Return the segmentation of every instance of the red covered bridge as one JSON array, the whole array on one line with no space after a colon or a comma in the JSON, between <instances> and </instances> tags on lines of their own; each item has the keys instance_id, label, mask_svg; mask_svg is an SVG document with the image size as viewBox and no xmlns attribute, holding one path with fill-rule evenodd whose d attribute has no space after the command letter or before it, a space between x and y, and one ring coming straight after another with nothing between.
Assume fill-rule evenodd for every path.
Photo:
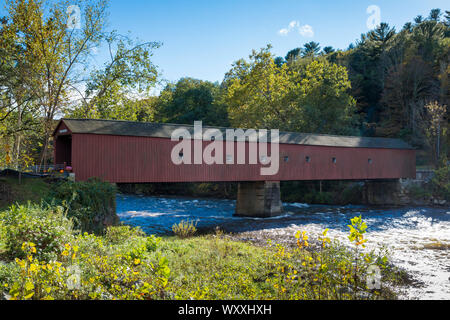
<instances>
[{"instance_id":1,"label":"red covered bridge","mask_svg":"<svg viewBox=\"0 0 450 320\"><path fill-rule=\"evenodd\" d=\"M253 142L245 141L246 164L228 164L226 150L223 151L224 164L208 164L175 165L171 159L172 150L179 142L170 140L175 129L185 129L194 136L194 126L120 121L63 119L59 123L54 132L55 164L66 164L71 167L77 180L85 180L92 177L97 177L112 183L194 182L224 182L233 181L240 182L240 197L245 197L246 201L238 201L238 213L251 209L247 208L239 209L241 203L250 202L254 208L254 201L247 201L249 197L259 197L264 199L259 215L272 215L276 212L267 212L268 203L279 198L279 182L301 180L365 180L414 178L416 174L415 151L405 142L395 139L337 136L297 133L280 133L279 142L279 173L272 176L262 176L260 171L262 164L248 164L250 146ZM214 142L202 138L203 148ZM237 142L233 142L235 146L235 155L238 151Z\"/></svg>"}]
</instances>

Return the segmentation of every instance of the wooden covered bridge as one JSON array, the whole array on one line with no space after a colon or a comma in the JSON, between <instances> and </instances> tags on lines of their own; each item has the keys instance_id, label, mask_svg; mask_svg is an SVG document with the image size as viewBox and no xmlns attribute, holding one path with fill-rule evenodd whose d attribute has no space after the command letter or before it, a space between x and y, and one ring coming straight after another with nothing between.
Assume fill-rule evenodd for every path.
<instances>
[{"instance_id":1,"label":"wooden covered bridge","mask_svg":"<svg viewBox=\"0 0 450 320\"><path fill-rule=\"evenodd\" d=\"M239 142L233 140L235 155L245 150L245 164L229 163L230 156L224 146L223 155L223 164L175 164L172 160L172 151L179 141L172 141L172 133L178 129L185 129L196 140L194 126L120 121L96 120L62 119L54 132L54 164L65 164L74 173L76 180L82 181L94 177L113 183L198 182L239 182L237 213L264 216L276 215L282 211L279 190L279 181L316 180L369 180L414 178L416 174L415 150L405 142L395 139L338 136L281 132L279 136L279 169L275 175L261 175L261 168L266 166L259 161L255 164L249 164L249 153L254 142L248 140L240 145L245 145L245 149L240 149ZM215 141L213 139L202 136L199 140L202 150ZM225 136L225 128L219 128Z\"/></svg>"}]
</instances>

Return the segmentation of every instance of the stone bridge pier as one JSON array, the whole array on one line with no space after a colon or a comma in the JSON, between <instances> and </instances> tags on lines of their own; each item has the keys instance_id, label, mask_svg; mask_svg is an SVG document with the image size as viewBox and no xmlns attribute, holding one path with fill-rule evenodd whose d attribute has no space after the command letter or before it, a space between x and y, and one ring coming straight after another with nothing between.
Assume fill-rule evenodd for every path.
<instances>
[{"instance_id":1,"label":"stone bridge pier","mask_svg":"<svg viewBox=\"0 0 450 320\"><path fill-rule=\"evenodd\" d=\"M280 194L280 181L274 182L262 181L260 182L240 182L238 185L238 191L235 215L237 216L258 217L270 217L277 216L283 213L283 207Z\"/></svg>"},{"instance_id":2,"label":"stone bridge pier","mask_svg":"<svg viewBox=\"0 0 450 320\"><path fill-rule=\"evenodd\" d=\"M370 180L364 182L362 196L363 194L363 203L370 205L404 205L409 204L411 200L408 194L408 186L412 183L414 183L414 181L410 179L393 179L389 180Z\"/></svg>"}]
</instances>

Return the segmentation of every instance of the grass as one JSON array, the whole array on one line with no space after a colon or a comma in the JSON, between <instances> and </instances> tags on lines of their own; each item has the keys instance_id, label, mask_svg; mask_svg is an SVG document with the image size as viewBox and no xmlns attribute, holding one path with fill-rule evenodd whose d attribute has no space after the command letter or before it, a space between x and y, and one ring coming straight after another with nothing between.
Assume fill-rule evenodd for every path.
<instances>
[{"instance_id":1,"label":"grass","mask_svg":"<svg viewBox=\"0 0 450 320\"><path fill-rule=\"evenodd\" d=\"M258 247L250 243L233 241L221 234L201 236L183 240L173 237L162 238L156 253L167 257L171 271L166 289L171 299L228 300L243 300L252 299L256 300L321 299L394 299L398 296L393 288L403 282L403 273L389 266L382 270L384 285L379 291L368 290L365 286L365 271L362 267L357 273L358 280L354 282L350 277L344 280L353 262L353 252L339 245L331 245L323 251L321 264L317 266L318 256L313 250L300 249L296 250L285 248L279 245L269 245L265 247ZM327 272L316 271L327 264Z\"/></svg>"},{"instance_id":2,"label":"grass","mask_svg":"<svg viewBox=\"0 0 450 320\"><path fill-rule=\"evenodd\" d=\"M269 271L265 263L267 258L265 250L246 243L235 242L211 236L205 236L182 240L175 238L166 238L160 243L159 252L168 258L171 274L167 291L172 292L173 298L184 299L253 299L263 295L270 296L262 293L268 288L264 280Z\"/></svg>"},{"instance_id":3,"label":"grass","mask_svg":"<svg viewBox=\"0 0 450 320\"><path fill-rule=\"evenodd\" d=\"M10 177L0 177L0 212L6 209L15 203L23 204L29 201L39 203L41 199L48 195L50 191L50 187L43 179L23 178L20 184L18 178ZM0 257L5 249L5 245L4 241L5 237L5 233L2 221L0 219Z\"/></svg>"},{"instance_id":4,"label":"grass","mask_svg":"<svg viewBox=\"0 0 450 320\"><path fill-rule=\"evenodd\" d=\"M50 185L42 179L32 178L22 178L20 185L18 178L10 177L2 177L0 180L0 210L4 210L14 203L24 204L29 201L33 202L38 203L49 194L50 190Z\"/></svg>"}]
</instances>

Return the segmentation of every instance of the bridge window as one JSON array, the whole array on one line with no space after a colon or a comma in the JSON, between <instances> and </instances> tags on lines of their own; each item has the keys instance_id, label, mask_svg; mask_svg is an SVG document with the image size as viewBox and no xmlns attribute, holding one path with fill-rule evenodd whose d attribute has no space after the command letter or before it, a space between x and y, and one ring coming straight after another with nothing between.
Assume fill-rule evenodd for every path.
<instances>
[{"instance_id":1,"label":"bridge window","mask_svg":"<svg viewBox=\"0 0 450 320\"><path fill-rule=\"evenodd\" d=\"M307 156L306 157L305 159L307 163L310 163L311 161L311 157Z\"/></svg>"},{"instance_id":2,"label":"bridge window","mask_svg":"<svg viewBox=\"0 0 450 320\"><path fill-rule=\"evenodd\" d=\"M337 162L337 158L333 157L332 160L332 161L335 165Z\"/></svg>"},{"instance_id":3,"label":"bridge window","mask_svg":"<svg viewBox=\"0 0 450 320\"><path fill-rule=\"evenodd\" d=\"M373 161L370 157L368 160L369 165L370 164L374 163L373 162Z\"/></svg>"},{"instance_id":4,"label":"bridge window","mask_svg":"<svg viewBox=\"0 0 450 320\"><path fill-rule=\"evenodd\" d=\"M289 162L289 156L285 156L284 158L284 162L287 162L285 163Z\"/></svg>"}]
</instances>

